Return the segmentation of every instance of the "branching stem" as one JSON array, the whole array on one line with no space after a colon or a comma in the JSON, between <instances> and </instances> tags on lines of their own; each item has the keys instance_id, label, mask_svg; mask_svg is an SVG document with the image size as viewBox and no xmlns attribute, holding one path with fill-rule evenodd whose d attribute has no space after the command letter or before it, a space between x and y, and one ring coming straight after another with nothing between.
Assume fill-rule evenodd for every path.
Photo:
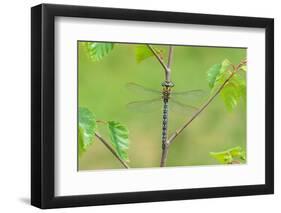
<instances>
[{"instance_id":1,"label":"branching stem","mask_svg":"<svg viewBox=\"0 0 281 213\"><path fill-rule=\"evenodd\" d=\"M200 115L214 99L221 91L224 87L234 75L240 68L242 66L246 64L247 62L246 60L242 60L237 66L232 65L233 70L230 75L218 89L198 110L194 113L192 117L185 122L179 129L175 131L167 141L168 146L170 146L170 145L183 130L197 117Z\"/></svg>"},{"instance_id":2,"label":"branching stem","mask_svg":"<svg viewBox=\"0 0 281 213\"><path fill-rule=\"evenodd\" d=\"M224 82L210 98L193 114L191 118L190 118L177 130L171 135L169 139L165 141L162 145L162 152L160 164L160 167L164 167L166 163L168 152L169 147L179 134L182 133L185 128L191 124L193 120L199 116L208 106L222 90L224 87L234 75L241 67L242 66L246 64L247 62L246 60L242 60L237 66L233 65L231 65L231 66L233 70L230 75ZM165 73L165 81L170 83L171 79L171 65L173 58L173 46L169 46L168 61L166 66L165 62L163 60L156 51L151 45L147 45L164 69Z\"/></svg>"},{"instance_id":3,"label":"branching stem","mask_svg":"<svg viewBox=\"0 0 281 213\"><path fill-rule=\"evenodd\" d=\"M169 70L169 69L163 60L160 56L152 46L148 44L147 47L148 45L148 47L151 51L162 66L164 69L166 74Z\"/></svg>"}]
</instances>

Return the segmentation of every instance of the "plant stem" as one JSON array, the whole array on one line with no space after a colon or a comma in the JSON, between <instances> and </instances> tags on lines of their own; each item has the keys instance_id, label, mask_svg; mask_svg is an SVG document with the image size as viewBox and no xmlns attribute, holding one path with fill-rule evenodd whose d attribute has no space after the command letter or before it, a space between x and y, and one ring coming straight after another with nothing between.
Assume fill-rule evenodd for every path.
<instances>
[{"instance_id":1,"label":"plant stem","mask_svg":"<svg viewBox=\"0 0 281 213\"><path fill-rule=\"evenodd\" d=\"M236 66L236 68L234 65L233 69L234 69L231 74L218 89L202 106L202 107L197 110L190 119L185 122L179 129L175 131L168 140L167 143L169 147L170 145L181 132L197 117L201 114L201 113L214 99L221 91L228 82L239 69L242 65L246 63L246 60L243 60L243 61Z\"/></svg>"},{"instance_id":2,"label":"plant stem","mask_svg":"<svg viewBox=\"0 0 281 213\"><path fill-rule=\"evenodd\" d=\"M167 159L169 146L166 144L164 148L162 148L162 152L161 156L160 167L165 167L166 165L166 161Z\"/></svg>"},{"instance_id":3,"label":"plant stem","mask_svg":"<svg viewBox=\"0 0 281 213\"><path fill-rule=\"evenodd\" d=\"M155 56L164 69L165 70L165 74L169 69L166 65L165 63L159 55L152 46L148 44L147 47L148 45L148 47Z\"/></svg>"},{"instance_id":4,"label":"plant stem","mask_svg":"<svg viewBox=\"0 0 281 213\"><path fill-rule=\"evenodd\" d=\"M108 122L106 121L100 120L96 120L97 123L108 124Z\"/></svg>"},{"instance_id":5,"label":"plant stem","mask_svg":"<svg viewBox=\"0 0 281 213\"><path fill-rule=\"evenodd\" d=\"M173 46L169 46L169 51L168 58L167 69L164 71L166 71L165 74L166 81L169 82L171 81L171 65L173 58L173 50L174 50Z\"/></svg>"},{"instance_id":6,"label":"plant stem","mask_svg":"<svg viewBox=\"0 0 281 213\"><path fill-rule=\"evenodd\" d=\"M101 135L99 135L96 131L95 135L105 146L120 162L125 168L129 169L129 167L126 163L126 162L121 159L116 152L109 144L106 140L101 137Z\"/></svg>"}]
</instances>

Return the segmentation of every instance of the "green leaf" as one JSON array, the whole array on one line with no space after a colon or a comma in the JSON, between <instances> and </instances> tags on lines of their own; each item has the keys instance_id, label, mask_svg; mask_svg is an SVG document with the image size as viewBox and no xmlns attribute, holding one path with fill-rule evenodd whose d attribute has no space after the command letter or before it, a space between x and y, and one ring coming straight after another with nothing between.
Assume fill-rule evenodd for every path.
<instances>
[{"instance_id":1,"label":"green leaf","mask_svg":"<svg viewBox=\"0 0 281 213\"><path fill-rule=\"evenodd\" d=\"M152 56L154 55L152 51L149 49L147 45L137 45L135 48L135 55L137 63L139 63L146 59L147 59ZM162 57L163 51L156 48L153 49L158 53L156 54L159 54L161 58Z\"/></svg>"},{"instance_id":2,"label":"green leaf","mask_svg":"<svg viewBox=\"0 0 281 213\"><path fill-rule=\"evenodd\" d=\"M224 152L210 152L210 155L218 161L223 164L227 164L232 162L232 158L231 154L227 151L222 151Z\"/></svg>"},{"instance_id":3,"label":"green leaf","mask_svg":"<svg viewBox=\"0 0 281 213\"><path fill-rule=\"evenodd\" d=\"M109 54L113 49L114 47L114 43L110 43L96 42L86 42L86 44L87 50L92 60L97 61L99 61Z\"/></svg>"},{"instance_id":4,"label":"green leaf","mask_svg":"<svg viewBox=\"0 0 281 213\"><path fill-rule=\"evenodd\" d=\"M241 156L242 148L239 146L232 148L227 151L234 157L240 157Z\"/></svg>"},{"instance_id":5,"label":"green leaf","mask_svg":"<svg viewBox=\"0 0 281 213\"><path fill-rule=\"evenodd\" d=\"M242 99L245 105L246 103L246 84L241 84L240 87L240 94Z\"/></svg>"},{"instance_id":6,"label":"green leaf","mask_svg":"<svg viewBox=\"0 0 281 213\"><path fill-rule=\"evenodd\" d=\"M220 96L224 103L228 111L232 111L238 104L242 99L245 104L246 104L246 87L245 76L246 75L242 76L237 73L235 73L232 77L224 86L224 87L220 93ZM232 72L229 68L231 64L229 60L225 59L221 64L216 64L211 67L208 71L207 73L209 85L212 90L211 93L215 93L225 82L230 76ZM242 68L245 69L247 68Z\"/></svg>"},{"instance_id":7,"label":"green leaf","mask_svg":"<svg viewBox=\"0 0 281 213\"><path fill-rule=\"evenodd\" d=\"M84 135L84 132L83 127L82 129L79 125L78 130L78 154L79 158L86 150L86 147L84 147L84 137L83 139Z\"/></svg>"},{"instance_id":8,"label":"green leaf","mask_svg":"<svg viewBox=\"0 0 281 213\"><path fill-rule=\"evenodd\" d=\"M220 95L223 100L228 111L232 111L238 104L242 99L245 104L246 104L246 84L244 79L236 73L223 88Z\"/></svg>"},{"instance_id":9,"label":"green leaf","mask_svg":"<svg viewBox=\"0 0 281 213\"><path fill-rule=\"evenodd\" d=\"M209 87L212 88L214 87L214 84L216 80L217 76L220 72L221 66L221 64L214 64L207 72L207 78L209 83Z\"/></svg>"},{"instance_id":10,"label":"green leaf","mask_svg":"<svg viewBox=\"0 0 281 213\"><path fill-rule=\"evenodd\" d=\"M238 94L238 89L236 89L234 85L230 83L227 83L224 87L220 94L221 97L224 102L225 105L228 111L231 111L237 106L238 102L239 95Z\"/></svg>"},{"instance_id":11,"label":"green leaf","mask_svg":"<svg viewBox=\"0 0 281 213\"><path fill-rule=\"evenodd\" d=\"M127 128L123 125L118 122L114 121L108 121L108 126L111 142L117 153L120 158L126 161L129 161L127 152L129 145L129 141L128 136L129 132Z\"/></svg>"},{"instance_id":12,"label":"green leaf","mask_svg":"<svg viewBox=\"0 0 281 213\"><path fill-rule=\"evenodd\" d=\"M221 152L210 152L210 155L214 158L219 162L223 164L229 164L233 162L235 160L240 160L245 161L246 159L246 155L245 150L244 152L240 146L237 146Z\"/></svg>"},{"instance_id":13,"label":"green leaf","mask_svg":"<svg viewBox=\"0 0 281 213\"><path fill-rule=\"evenodd\" d=\"M245 151L241 151L240 159L244 161L246 160L246 152Z\"/></svg>"},{"instance_id":14,"label":"green leaf","mask_svg":"<svg viewBox=\"0 0 281 213\"><path fill-rule=\"evenodd\" d=\"M207 78L209 83L209 87L211 88L213 92L226 80L229 75L228 68L230 65L231 64L229 60L227 59L225 59L222 63L218 64L214 64L207 72Z\"/></svg>"},{"instance_id":15,"label":"green leaf","mask_svg":"<svg viewBox=\"0 0 281 213\"><path fill-rule=\"evenodd\" d=\"M139 63L148 58L152 56L153 56L153 54L151 50L146 46L148 45L137 45L135 49L136 62L137 61Z\"/></svg>"},{"instance_id":16,"label":"green leaf","mask_svg":"<svg viewBox=\"0 0 281 213\"><path fill-rule=\"evenodd\" d=\"M228 59L224 59L224 60L221 64L221 68L220 73L222 73L226 71L227 71L228 68L231 64L229 60Z\"/></svg>"},{"instance_id":17,"label":"green leaf","mask_svg":"<svg viewBox=\"0 0 281 213\"><path fill-rule=\"evenodd\" d=\"M210 152L210 155L214 158L219 162L223 164L228 164L232 162L233 160L231 154L227 151L223 151L225 152Z\"/></svg>"},{"instance_id":18,"label":"green leaf","mask_svg":"<svg viewBox=\"0 0 281 213\"><path fill-rule=\"evenodd\" d=\"M85 152L89 145L92 145L95 132L95 131L97 127L95 116L86 108L79 108L79 118L78 137L78 141L79 147L78 145L79 152L78 152L80 157L82 153Z\"/></svg>"},{"instance_id":19,"label":"green leaf","mask_svg":"<svg viewBox=\"0 0 281 213\"><path fill-rule=\"evenodd\" d=\"M240 76L239 73L236 73L233 77L230 82L234 83L238 93L238 102L240 99L240 97L245 105L246 103L246 83L245 76Z\"/></svg>"}]
</instances>

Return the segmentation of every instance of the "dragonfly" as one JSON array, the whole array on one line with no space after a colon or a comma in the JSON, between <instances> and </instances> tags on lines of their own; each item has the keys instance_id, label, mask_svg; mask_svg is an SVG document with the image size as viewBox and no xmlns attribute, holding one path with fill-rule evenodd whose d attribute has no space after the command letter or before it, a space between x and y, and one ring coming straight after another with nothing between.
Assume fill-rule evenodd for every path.
<instances>
[{"instance_id":1,"label":"dragonfly","mask_svg":"<svg viewBox=\"0 0 281 213\"><path fill-rule=\"evenodd\" d=\"M145 111L149 111L152 109L159 109L162 104L162 147L166 146L168 128L168 124L169 104L171 104L171 109L177 111L185 113L190 113L195 111L198 107L188 104L198 100L204 97L205 91L199 89L197 90L191 90L176 92L172 89L175 85L170 81L164 81L161 85L163 90L159 90L148 88L134 82L130 82L126 85L129 90L137 95L148 95L154 97L146 100L133 101L127 104L127 108L131 110Z\"/></svg>"}]
</instances>

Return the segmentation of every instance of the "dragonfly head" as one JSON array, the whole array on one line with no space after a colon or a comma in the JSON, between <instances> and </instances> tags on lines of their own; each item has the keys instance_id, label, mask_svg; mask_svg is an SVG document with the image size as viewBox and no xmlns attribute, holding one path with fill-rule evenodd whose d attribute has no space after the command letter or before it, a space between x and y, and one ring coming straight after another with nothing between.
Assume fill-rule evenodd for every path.
<instances>
[{"instance_id":1,"label":"dragonfly head","mask_svg":"<svg viewBox=\"0 0 281 213\"><path fill-rule=\"evenodd\" d=\"M170 81L165 81L162 83L162 87L170 88L174 86L174 84Z\"/></svg>"}]
</instances>

